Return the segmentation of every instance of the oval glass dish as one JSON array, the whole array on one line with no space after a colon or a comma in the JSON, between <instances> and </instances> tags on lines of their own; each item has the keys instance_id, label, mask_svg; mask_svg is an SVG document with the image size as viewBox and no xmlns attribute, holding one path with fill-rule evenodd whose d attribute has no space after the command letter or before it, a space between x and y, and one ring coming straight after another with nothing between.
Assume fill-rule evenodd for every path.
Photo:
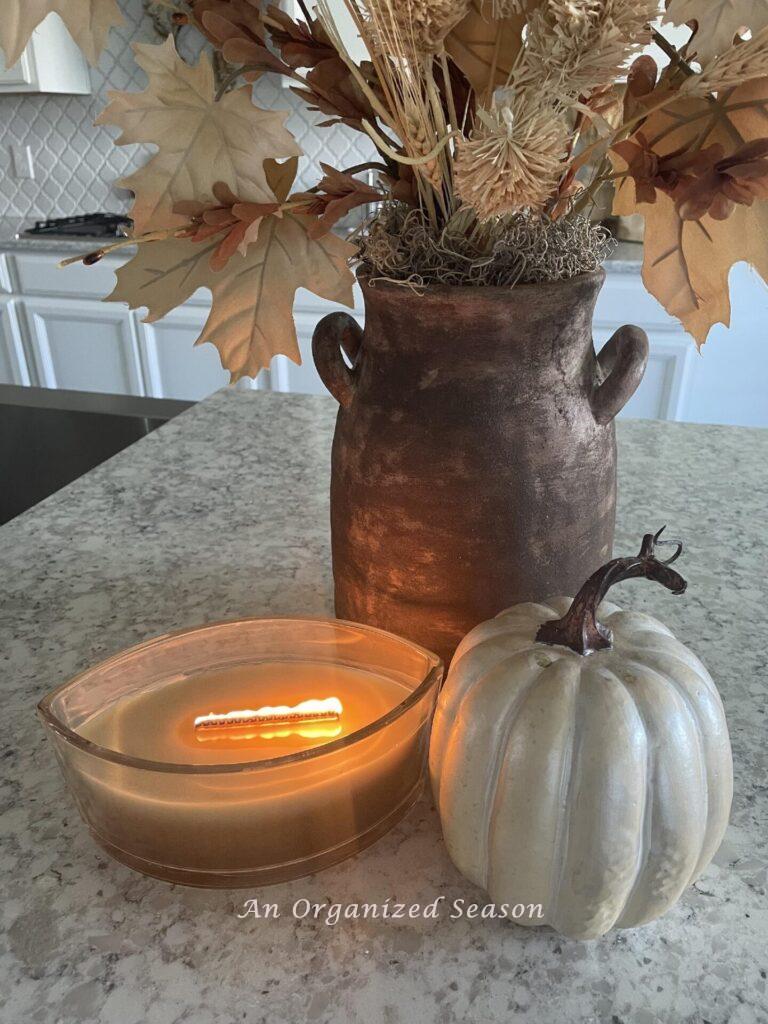
<instances>
[{"instance_id":1,"label":"oval glass dish","mask_svg":"<svg viewBox=\"0 0 768 1024\"><path fill-rule=\"evenodd\" d=\"M96 842L115 859L143 873L177 883L207 887L243 887L292 880L336 863L367 847L391 828L414 802L423 784L430 726L444 666L437 656L410 642L374 628L336 620L275 618L221 622L158 637L125 651L78 675L46 696L37 706L67 783ZM337 721L261 726L254 730L201 729L200 720L244 708L273 712L306 699L340 697L344 709Z\"/></svg>"}]
</instances>

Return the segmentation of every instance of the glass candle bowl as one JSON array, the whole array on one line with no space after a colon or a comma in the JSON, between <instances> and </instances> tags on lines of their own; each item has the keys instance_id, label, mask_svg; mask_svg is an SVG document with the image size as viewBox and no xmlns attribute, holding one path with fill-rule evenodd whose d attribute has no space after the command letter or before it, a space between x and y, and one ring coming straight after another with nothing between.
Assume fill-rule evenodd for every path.
<instances>
[{"instance_id":1,"label":"glass candle bowl","mask_svg":"<svg viewBox=\"0 0 768 1024\"><path fill-rule=\"evenodd\" d=\"M114 858L143 873L177 883L209 887L242 887L286 881L332 865L363 849L389 830L414 802L422 786L432 714L444 667L437 657L421 647L375 628L340 621L284 618L239 620L204 626L149 640L88 670L47 695L37 706L68 785L96 842ZM303 701L329 700L344 710L313 721L293 712ZM210 728L211 718L230 715L236 727ZM253 710L267 718L242 717Z\"/></svg>"}]
</instances>

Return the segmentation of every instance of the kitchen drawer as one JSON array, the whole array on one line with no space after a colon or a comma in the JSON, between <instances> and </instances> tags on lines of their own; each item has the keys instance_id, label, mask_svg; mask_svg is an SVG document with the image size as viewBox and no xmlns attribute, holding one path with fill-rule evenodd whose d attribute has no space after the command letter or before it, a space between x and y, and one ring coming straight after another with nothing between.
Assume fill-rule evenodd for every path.
<instances>
[{"instance_id":1,"label":"kitchen drawer","mask_svg":"<svg viewBox=\"0 0 768 1024\"><path fill-rule=\"evenodd\" d=\"M4 290L6 280L8 292L15 291L25 296L54 297L103 300L113 291L116 283L116 271L129 257L110 256L88 268L79 262L60 269L57 262L66 255L47 252L21 252L0 254L0 292ZM206 309L210 306L210 293L205 289L199 289L185 304ZM6 275L3 275L3 260L6 260Z\"/></svg>"},{"instance_id":2,"label":"kitchen drawer","mask_svg":"<svg viewBox=\"0 0 768 1024\"><path fill-rule=\"evenodd\" d=\"M10 253L6 255L18 292L23 295L47 297L104 299L115 287L115 271L123 261L116 258L107 258L91 267L86 267L80 263L59 269L57 262L65 255L47 251L39 253L27 252Z\"/></svg>"}]
</instances>

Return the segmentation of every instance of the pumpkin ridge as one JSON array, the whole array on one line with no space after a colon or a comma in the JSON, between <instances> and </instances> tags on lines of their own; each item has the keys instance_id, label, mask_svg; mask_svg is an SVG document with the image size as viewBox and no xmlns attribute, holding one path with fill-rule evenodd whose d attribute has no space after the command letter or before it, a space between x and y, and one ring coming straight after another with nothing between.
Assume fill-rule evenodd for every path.
<instances>
[{"instance_id":1,"label":"pumpkin ridge","mask_svg":"<svg viewBox=\"0 0 768 1024\"><path fill-rule=\"evenodd\" d=\"M488 873L488 891L495 904L542 906L542 914L515 918L518 924L525 926L548 924L551 920L550 893L556 868L554 836L561 812L563 780L567 778L567 757L573 729L573 712L578 685L578 670L573 662L560 661L547 667L529 690L514 719L501 762L487 853ZM544 780L546 785L540 790L535 787Z\"/></svg>"},{"instance_id":2,"label":"pumpkin ridge","mask_svg":"<svg viewBox=\"0 0 768 1024\"><path fill-rule=\"evenodd\" d=\"M606 623L617 627L621 632L627 620L632 624L636 621L638 628L637 632L642 631L654 636L660 635L673 640L677 640L676 636L667 625L649 613L635 609L621 607L609 616L604 616Z\"/></svg>"},{"instance_id":3,"label":"pumpkin ridge","mask_svg":"<svg viewBox=\"0 0 768 1024\"><path fill-rule=\"evenodd\" d=\"M511 606L501 611L489 621L493 622L519 616L529 618L532 624L540 622L542 613L549 616L558 614L559 609L554 603L558 598L549 598L545 601L537 602L533 601Z\"/></svg>"},{"instance_id":4,"label":"pumpkin ridge","mask_svg":"<svg viewBox=\"0 0 768 1024\"><path fill-rule=\"evenodd\" d=\"M654 755L649 738L648 722L645 713L638 705L633 696L630 684L614 669L606 669L626 691L642 722L646 741L646 755L645 784L643 788L643 817L639 845L637 862L634 878L623 903L613 922L611 927L621 927L621 922L637 891L650 855L650 842L653 824L652 818L653 802L650 798L650 792L655 778L654 767Z\"/></svg>"},{"instance_id":5,"label":"pumpkin ridge","mask_svg":"<svg viewBox=\"0 0 768 1024\"><path fill-rule=\"evenodd\" d=\"M559 805L564 808L564 813L559 816L554 845L554 852L548 905L545 909L546 921L554 928L557 914L558 896L564 877L567 858L571 819L572 797L576 773L574 769L576 758L578 725L580 714L583 715L582 673L577 674L572 725L568 736L568 749L563 759L563 776L558 797Z\"/></svg>"},{"instance_id":6,"label":"pumpkin ridge","mask_svg":"<svg viewBox=\"0 0 768 1024\"><path fill-rule=\"evenodd\" d=\"M676 637L672 636L678 651L672 650L668 651L660 648L632 643L620 649L630 655L634 653L641 654L650 653L668 661L672 660L700 676L702 681L706 683L709 690L719 695L713 679L703 662L683 645ZM690 662L680 655L680 649L691 655L692 660Z\"/></svg>"},{"instance_id":7,"label":"pumpkin ridge","mask_svg":"<svg viewBox=\"0 0 768 1024\"><path fill-rule=\"evenodd\" d=\"M478 625L466 636L457 649L451 664L452 669L459 665L467 656L471 655L486 644L502 637L515 636L522 642L532 644L534 641L531 633L537 624L534 620L515 623L514 629L510 630L509 624L500 619L500 615ZM472 634L479 633L482 628L483 634L475 638ZM485 632L491 627L496 627L490 632Z\"/></svg>"},{"instance_id":8,"label":"pumpkin ridge","mask_svg":"<svg viewBox=\"0 0 768 1024\"><path fill-rule=\"evenodd\" d=\"M490 845L490 836L496 814L502 765L505 758L509 740L516 718L531 691L550 666L542 666L507 708L503 716L502 741L496 744L493 756L493 763L483 800L481 819L483 823L481 846L481 861L485 865L483 887L488 891L489 877L489 863L488 852ZM527 653L533 650L531 647Z\"/></svg>"},{"instance_id":9,"label":"pumpkin ridge","mask_svg":"<svg viewBox=\"0 0 768 1024\"><path fill-rule=\"evenodd\" d=\"M671 902L673 904L696 877L696 866L700 863L702 854L706 844L706 838L710 823L709 781L707 774L706 745L698 715L689 695L673 676L665 674L637 659L625 659L624 666L628 669L638 669L657 679L662 687L667 686L675 692L681 702L692 725L698 751L699 785L704 801L702 818L706 822L695 863L693 874L688 876L680 891ZM621 915L616 919L620 928ZM650 842L648 848L648 857L650 857Z\"/></svg>"},{"instance_id":10,"label":"pumpkin ridge","mask_svg":"<svg viewBox=\"0 0 768 1024\"><path fill-rule=\"evenodd\" d=\"M446 799L455 799L460 789L454 783L447 798L445 794L445 780L446 764L455 754L456 733L453 728L454 723L461 720L462 716L471 717L467 709L467 702L477 697L484 685L500 676L502 680L508 671L513 671L520 660L530 665L530 656L537 646L530 640L527 646L505 657L495 665L491 672L485 671L466 682L457 704L449 703L438 709L439 721L433 731L432 746L430 750L430 768L438 811L442 814L441 809ZM477 846L484 856L487 846L487 834L486 827L489 795L486 786L479 804L481 808L477 813ZM487 880L487 867L481 867L482 860L476 852L471 858L477 869L469 872L465 863L460 870L479 886L484 886ZM495 720L503 722L508 714L512 715L526 692L543 670L540 666L537 672L531 664L532 679L526 682L509 707ZM450 832L444 829L444 838L454 860L455 846ZM443 693L455 688L445 687Z\"/></svg>"},{"instance_id":11,"label":"pumpkin ridge","mask_svg":"<svg viewBox=\"0 0 768 1024\"><path fill-rule=\"evenodd\" d=\"M630 840L617 846L605 842L605 837L614 833L603 830L601 814L608 790L604 789L606 766L614 764L618 751L635 750L638 771L642 770L647 754L647 740L643 729L640 743L633 739L634 730L641 721L626 688L600 660L589 658L582 668L570 783L564 808L566 840L562 848L562 871L555 898L555 929L571 938L592 939L601 936L612 927L618 908L634 881L637 859L637 844L645 809L640 801L612 799L613 813L618 817L618 836L627 835ZM621 767L620 776L632 790L644 790L643 780L633 771L629 760ZM614 720L620 731L607 734L597 728L595 715L598 694L611 703L600 703L603 726ZM589 857L585 857L585 836L593 837L594 831L585 833L585 821L591 821L595 829L603 832L603 841L595 848L590 837ZM617 746L619 736L625 733L630 747ZM607 738L604 746L599 743L602 737ZM598 891L590 889L597 881Z\"/></svg>"},{"instance_id":12,"label":"pumpkin ridge","mask_svg":"<svg viewBox=\"0 0 768 1024\"><path fill-rule=\"evenodd\" d=\"M694 882L709 861L722 840L730 815L730 803L723 828L714 832L717 841L713 841L713 832L718 823L713 820L710 793L710 783L707 754L710 748L709 737L705 732L694 701L685 688L685 684L673 676L664 676L653 666L644 666L645 671L652 672L668 682L679 694L694 721L702 755L701 763L704 769L704 791L707 804L705 814L706 824L700 853L694 870L687 883L686 887ZM696 675L699 682L705 685L713 701L724 718L724 710L721 697L707 668L700 661L701 673L680 659L674 659L684 667ZM728 745L730 753L730 737L728 736Z\"/></svg>"},{"instance_id":13,"label":"pumpkin ridge","mask_svg":"<svg viewBox=\"0 0 768 1024\"><path fill-rule=\"evenodd\" d=\"M439 695L435 718L438 728L433 724L433 736L430 747L430 760L440 764L433 787L435 800L439 807L444 760L449 745L446 738L445 742L441 737L448 734L444 720L448 714L453 722L459 719L465 702L470 696L475 688L488 678L487 670L478 675L471 675L464 683L457 702L451 699L456 688L444 685ZM533 652L537 646L533 641L529 641L528 645L503 656L502 661L497 664L494 669L502 665L507 669L510 661L520 655ZM456 664L455 661L450 668L454 673ZM446 697L446 703L442 704L442 697ZM469 650L476 650L478 646Z\"/></svg>"}]
</instances>

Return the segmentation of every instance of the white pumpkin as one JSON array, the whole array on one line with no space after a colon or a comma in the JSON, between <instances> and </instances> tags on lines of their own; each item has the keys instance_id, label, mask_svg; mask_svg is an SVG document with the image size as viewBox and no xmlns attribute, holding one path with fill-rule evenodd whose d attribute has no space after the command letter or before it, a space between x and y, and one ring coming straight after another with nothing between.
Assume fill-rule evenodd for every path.
<instances>
[{"instance_id":1,"label":"white pumpkin","mask_svg":"<svg viewBox=\"0 0 768 1024\"><path fill-rule=\"evenodd\" d=\"M613 928L639 926L663 914L708 865L726 830L732 797L732 760L727 727L719 694L705 666L657 619L604 602L599 606L600 626L594 612L611 583L637 576L651 577L679 594L686 584L668 565L680 552L664 563L653 557L658 536L647 535L637 558L616 560L594 574L573 602L568 598L517 605L475 628L459 646L438 702L431 739L430 772L448 852L465 877L486 890L494 903L527 909L518 923L548 925L573 938L595 938ZM527 907L542 906L542 917Z\"/></svg>"}]
</instances>

